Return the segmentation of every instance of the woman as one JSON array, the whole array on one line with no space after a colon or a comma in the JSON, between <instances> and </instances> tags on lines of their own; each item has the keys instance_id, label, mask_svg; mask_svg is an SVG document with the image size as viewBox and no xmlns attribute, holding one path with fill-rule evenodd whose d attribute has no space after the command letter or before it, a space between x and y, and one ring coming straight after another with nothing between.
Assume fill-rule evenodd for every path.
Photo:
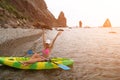
<instances>
[{"instance_id":1,"label":"woman","mask_svg":"<svg viewBox=\"0 0 120 80\"><path fill-rule=\"evenodd\" d=\"M45 37L45 33L43 28L42 32L43 30L43 35L42 36L43 40L43 44L44 48L42 51L42 55L38 54L39 53L34 53L32 57L31 57L29 61L22 62L23 65L28 65L33 63L47 60L49 57L52 49L54 45L55 41L60 34L61 34L63 30L60 30L57 34L55 38L54 38L52 42L51 43L49 39L46 40Z\"/></svg>"}]
</instances>

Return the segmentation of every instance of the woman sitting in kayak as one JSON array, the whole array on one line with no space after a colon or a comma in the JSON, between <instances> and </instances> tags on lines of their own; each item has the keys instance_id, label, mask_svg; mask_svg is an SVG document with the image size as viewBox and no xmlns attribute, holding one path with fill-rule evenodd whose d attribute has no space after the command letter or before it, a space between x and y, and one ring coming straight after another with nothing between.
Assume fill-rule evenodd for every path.
<instances>
[{"instance_id":1,"label":"woman sitting in kayak","mask_svg":"<svg viewBox=\"0 0 120 80\"><path fill-rule=\"evenodd\" d=\"M43 30L43 35L42 36L43 40L43 44L44 48L42 51L42 55L38 54L39 53L34 53L30 59L29 61L22 62L23 65L28 65L33 63L47 60L49 57L54 44L56 39L57 39L57 38L62 32L62 30L59 31L56 36L53 40L52 43L49 39L45 40L45 33L43 28L42 32Z\"/></svg>"}]
</instances>

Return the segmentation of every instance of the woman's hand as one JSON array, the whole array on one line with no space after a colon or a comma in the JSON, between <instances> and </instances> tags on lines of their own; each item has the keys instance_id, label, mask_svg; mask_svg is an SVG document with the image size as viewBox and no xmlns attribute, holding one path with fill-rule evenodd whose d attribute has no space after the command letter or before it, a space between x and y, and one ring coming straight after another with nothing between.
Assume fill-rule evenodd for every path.
<instances>
[{"instance_id":1,"label":"woman's hand","mask_svg":"<svg viewBox=\"0 0 120 80\"><path fill-rule=\"evenodd\" d=\"M57 33L57 37L58 36L64 31L60 31Z\"/></svg>"},{"instance_id":2,"label":"woman's hand","mask_svg":"<svg viewBox=\"0 0 120 80\"><path fill-rule=\"evenodd\" d=\"M46 29L42 28L42 32L43 31Z\"/></svg>"}]
</instances>

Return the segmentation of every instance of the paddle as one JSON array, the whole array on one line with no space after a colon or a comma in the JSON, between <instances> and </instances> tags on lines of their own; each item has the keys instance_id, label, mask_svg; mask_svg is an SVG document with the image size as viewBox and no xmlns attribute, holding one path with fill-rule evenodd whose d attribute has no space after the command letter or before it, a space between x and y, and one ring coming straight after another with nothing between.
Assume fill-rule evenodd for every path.
<instances>
[{"instance_id":1,"label":"paddle","mask_svg":"<svg viewBox=\"0 0 120 80\"><path fill-rule=\"evenodd\" d=\"M47 61L54 63L55 64L60 68L64 70L70 70L70 67L67 66L62 64L58 63L55 62L50 59Z\"/></svg>"},{"instance_id":2,"label":"paddle","mask_svg":"<svg viewBox=\"0 0 120 80\"><path fill-rule=\"evenodd\" d=\"M55 62L50 59L48 60L47 58L46 60L55 64L59 67L64 70L70 70L70 67L67 66L62 64L58 63ZM32 53L33 55L33 51L32 50L28 50L27 53L31 55Z\"/></svg>"},{"instance_id":3,"label":"paddle","mask_svg":"<svg viewBox=\"0 0 120 80\"><path fill-rule=\"evenodd\" d=\"M32 50L28 50L27 53L28 54L30 55L34 53L33 52Z\"/></svg>"}]
</instances>

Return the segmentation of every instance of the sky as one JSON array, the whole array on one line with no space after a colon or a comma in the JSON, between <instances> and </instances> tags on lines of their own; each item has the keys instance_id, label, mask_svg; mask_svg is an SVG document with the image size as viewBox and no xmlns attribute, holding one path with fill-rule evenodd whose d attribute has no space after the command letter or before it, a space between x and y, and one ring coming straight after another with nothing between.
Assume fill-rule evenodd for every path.
<instances>
[{"instance_id":1,"label":"sky","mask_svg":"<svg viewBox=\"0 0 120 80\"><path fill-rule=\"evenodd\" d=\"M112 26L115 27L120 27L120 5L119 0L45 0L46 3L49 11L56 17L54 18L58 18L59 15L61 11L63 11L65 16L67 19L67 25L70 26L77 26L79 25L79 21L82 21L83 25L83 26L87 26L94 27L102 26L107 18L110 20Z\"/></svg>"}]
</instances>

